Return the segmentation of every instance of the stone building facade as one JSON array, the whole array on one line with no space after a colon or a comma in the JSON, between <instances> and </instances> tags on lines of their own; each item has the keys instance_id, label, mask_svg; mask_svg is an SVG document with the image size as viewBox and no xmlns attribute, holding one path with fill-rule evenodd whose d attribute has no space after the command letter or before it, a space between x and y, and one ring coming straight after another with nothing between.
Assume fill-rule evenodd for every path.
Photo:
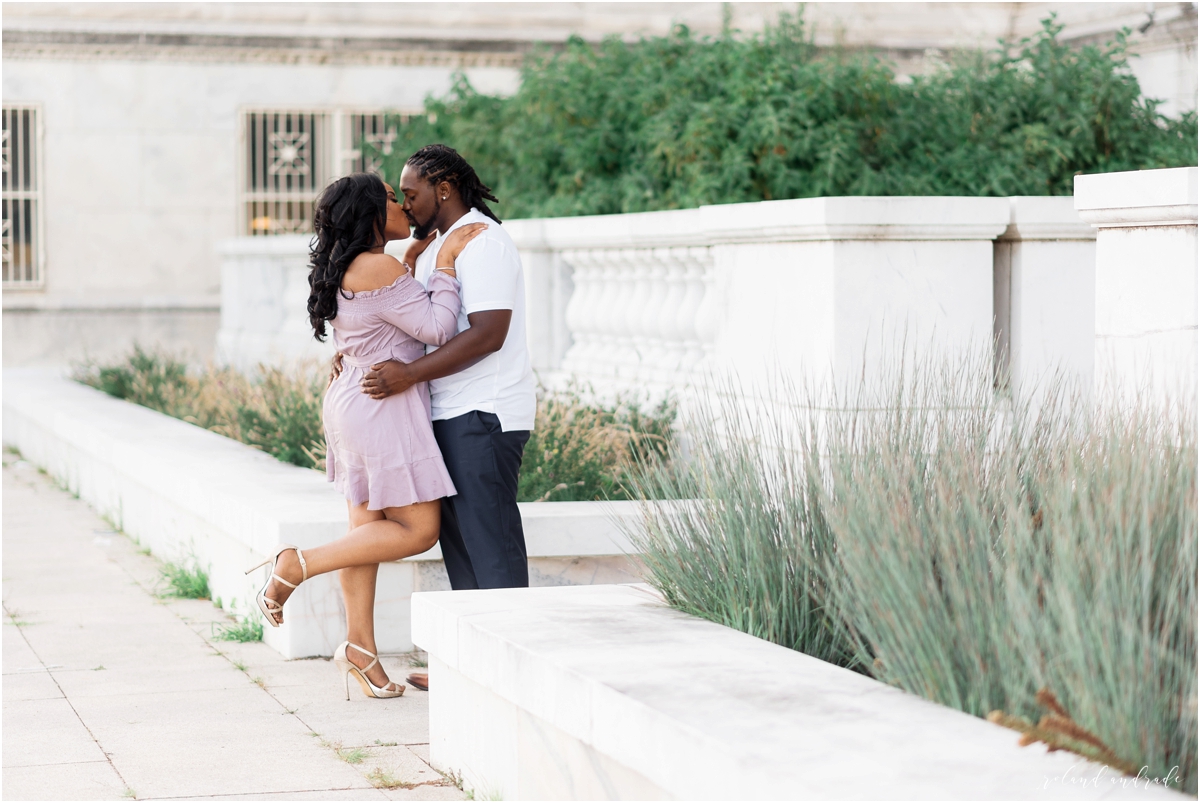
<instances>
[{"instance_id":1,"label":"stone building facade","mask_svg":"<svg viewBox=\"0 0 1200 803\"><path fill-rule=\"evenodd\" d=\"M365 139L387 147L384 111L416 112L427 95L445 92L459 70L482 92L505 93L516 89L522 58L540 42L554 48L575 33L589 39L663 34L679 22L702 34L718 33L725 25L750 32L798 7L792 3L583 3L5 3L3 23L4 217L4 364L57 364L124 353L135 342L185 353L197 361L211 357L219 319L220 270L216 243L238 236L304 232L315 193L334 176L367 166L358 148ZM927 70L948 51L1031 34L1050 11L1058 13L1068 42L1102 41L1128 26L1135 71L1148 95L1163 98L1169 113L1196 108L1196 5L1186 3L807 3L803 12L818 47L878 50L896 62L900 75Z\"/></svg>"}]
</instances>

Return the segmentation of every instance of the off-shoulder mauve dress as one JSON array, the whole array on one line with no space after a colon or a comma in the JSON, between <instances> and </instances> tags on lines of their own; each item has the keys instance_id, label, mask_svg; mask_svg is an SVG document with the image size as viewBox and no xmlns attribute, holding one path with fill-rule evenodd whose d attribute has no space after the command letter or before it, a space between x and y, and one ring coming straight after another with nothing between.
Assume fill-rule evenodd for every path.
<instances>
[{"instance_id":1,"label":"off-shoulder mauve dress","mask_svg":"<svg viewBox=\"0 0 1200 803\"><path fill-rule=\"evenodd\" d=\"M339 294L337 316L331 321L335 345L343 355L343 371L326 391L323 408L327 453L327 477L353 506L367 501L367 509L377 510L439 499L456 493L433 434L428 383L421 382L402 393L377 401L363 393L359 384L370 365L388 360L410 362L425 354L425 344L442 345L454 335L461 302L457 280L440 271L432 273L428 291L408 273L389 286L347 297Z\"/></svg>"}]
</instances>

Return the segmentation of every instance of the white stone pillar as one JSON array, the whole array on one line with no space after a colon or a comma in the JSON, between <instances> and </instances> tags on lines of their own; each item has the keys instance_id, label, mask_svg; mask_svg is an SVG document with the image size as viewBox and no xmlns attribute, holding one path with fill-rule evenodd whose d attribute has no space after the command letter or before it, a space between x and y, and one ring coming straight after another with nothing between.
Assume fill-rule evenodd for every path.
<instances>
[{"instance_id":1,"label":"white stone pillar","mask_svg":"<svg viewBox=\"0 0 1200 803\"><path fill-rule=\"evenodd\" d=\"M1082 220L1071 197L1009 197L1011 215L1007 229L994 245L994 294L997 349L997 373L1002 382L1010 382L1016 397L1029 397L1043 391L1049 382L1059 378L1074 391L1090 393L1093 379L1093 357L1095 338L1095 230Z\"/></svg>"},{"instance_id":2,"label":"white stone pillar","mask_svg":"<svg viewBox=\"0 0 1200 803\"><path fill-rule=\"evenodd\" d=\"M1098 400L1144 388L1159 399L1184 397L1194 399L1197 379L1197 167L1076 176L1075 181L1075 206L1084 220L1097 228L1095 289L1095 389Z\"/></svg>"},{"instance_id":3,"label":"white stone pillar","mask_svg":"<svg viewBox=\"0 0 1200 803\"><path fill-rule=\"evenodd\" d=\"M990 354L993 325L993 240L1007 229L1010 203L1004 198L899 197L840 197L702 207L703 227L713 242L729 243L717 249L716 307L720 311L715 348L716 366L736 369L745 379L764 378L781 371L795 380L822 382L832 377L841 388L856 388L863 378L872 383L894 369L899 358L926 355L956 359L967 352L986 359Z\"/></svg>"},{"instance_id":4,"label":"white stone pillar","mask_svg":"<svg viewBox=\"0 0 1200 803\"><path fill-rule=\"evenodd\" d=\"M328 326L326 343L316 342L307 316L309 241L309 235L285 235L273 237L243 237L219 243L217 250L221 263L221 323L217 338L217 361L244 371L254 370L259 364L277 365L300 360L327 360L333 356L332 333Z\"/></svg>"}]
</instances>

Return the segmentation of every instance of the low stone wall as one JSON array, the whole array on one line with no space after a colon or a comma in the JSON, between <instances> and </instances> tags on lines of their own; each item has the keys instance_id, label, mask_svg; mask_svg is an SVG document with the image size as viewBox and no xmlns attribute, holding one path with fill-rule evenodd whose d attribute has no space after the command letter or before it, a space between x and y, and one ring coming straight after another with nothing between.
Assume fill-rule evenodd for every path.
<instances>
[{"instance_id":1,"label":"low stone wall","mask_svg":"<svg viewBox=\"0 0 1200 803\"><path fill-rule=\"evenodd\" d=\"M1070 198L846 197L758 202L631 214L506 221L504 225L521 252L525 275L529 347L534 368L549 386L573 376L604 395L632 391L686 396L689 385L707 372L735 368L746 383L766 382L780 371L798 383L832 378L853 384L877 374L893 351L986 351L997 336L1005 348L997 368L1012 373L1018 386L1032 386L1044 374L1061 368L1088 384L1091 378L1095 232L1080 220ZM295 237L233 239L222 244L222 320L217 349L221 359L241 367L332 353L312 340L305 318L307 239ZM391 243L389 252L400 255L405 244Z\"/></svg>"},{"instance_id":2,"label":"low stone wall","mask_svg":"<svg viewBox=\"0 0 1200 803\"><path fill-rule=\"evenodd\" d=\"M227 608L258 617L252 599L265 569L247 578L242 572L281 542L308 548L344 535L347 525L345 501L319 472L284 464L256 449L71 381L50 370L14 369L4 371L3 442L95 507L115 525L165 560L194 561L209 571L211 592ZM635 503L524 503L522 507L533 585L550 585L632 582L636 572L628 543L615 522L622 517L635 515ZM264 640L287 658L329 655L345 635L344 613L337 579L332 573L303 584L288 602L285 626L265 629ZM377 644L385 653L411 650L409 601L413 591L449 589L438 546L421 556L381 566L376 611Z\"/></svg>"},{"instance_id":3,"label":"low stone wall","mask_svg":"<svg viewBox=\"0 0 1200 803\"><path fill-rule=\"evenodd\" d=\"M1048 753L1043 746L1018 747L1018 733L906 693L850 671L666 607L646 586L501 590L416 594L413 598L413 640L429 652L431 763L443 772L460 774L477 799L904 799L908 800L993 799L1184 799L1180 794L1116 775L1069 753Z\"/></svg>"},{"instance_id":4,"label":"low stone wall","mask_svg":"<svg viewBox=\"0 0 1200 803\"><path fill-rule=\"evenodd\" d=\"M1076 176L1074 201L1081 218L1097 228L1094 347L1096 393L1136 396L1148 390L1159 400L1179 399L1195 403L1198 352L1197 253L1198 187L1200 168L1189 167Z\"/></svg>"}]
</instances>

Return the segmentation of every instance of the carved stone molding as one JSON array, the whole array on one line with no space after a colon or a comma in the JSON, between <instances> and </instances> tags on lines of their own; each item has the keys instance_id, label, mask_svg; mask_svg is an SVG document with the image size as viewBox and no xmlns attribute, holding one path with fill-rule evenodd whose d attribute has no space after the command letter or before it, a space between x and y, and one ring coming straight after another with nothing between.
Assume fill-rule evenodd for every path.
<instances>
[{"instance_id":1,"label":"carved stone molding","mask_svg":"<svg viewBox=\"0 0 1200 803\"><path fill-rule=\"evenodd\" d=\"M122 60L154 60L299 64L334 64L517 68L534 45L530 42L513 40L463 40L348 37L229 35L221 34L167 34L161 33L3 30L3 55L5 59Z\"/></svg>"}]
</instances>

